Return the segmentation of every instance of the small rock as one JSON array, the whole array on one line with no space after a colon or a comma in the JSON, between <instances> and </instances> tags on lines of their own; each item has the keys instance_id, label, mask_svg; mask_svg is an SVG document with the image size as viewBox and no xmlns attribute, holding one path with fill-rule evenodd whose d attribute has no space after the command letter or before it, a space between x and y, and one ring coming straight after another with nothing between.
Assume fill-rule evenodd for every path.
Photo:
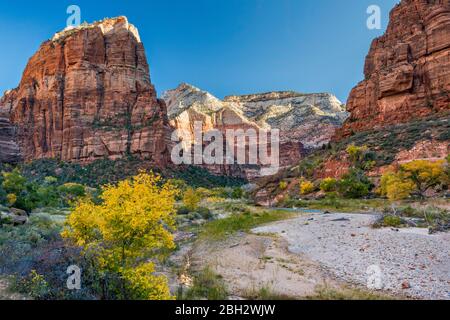
<instances>
[{"instance_id":1,"label":"small rock","mask_svg":"<svg viewBox=\"0 0 450 320\"><path fill-rule=\"evenodd\" d=\"M27 217L28 216L26 212L26 211L19 209L15 208L11 208L10 211L13 215L19 216L23 216Z\"/></svg>"},{"instance_id":2,"label":"small rock","mask_svg":"<svg viewBox=\"0 0 450 320\"><path fill-rule=\"evenodd\" d=\"M28 220L29 219L25 216L21 216L11 215L11 220L13 224L14 225L16 226L25 224Z\"/></svg>"},{"instance_id":3,"label":"small rock","mask_svg":"<svg viewBox=\"0 0 450 320\"><path fill-rule=\"evenodd\" d=\"M331 220L333 222L347 222L351 220L347 218L341 218L337 219Z\"/></svg>"},{"instance_id":4,"label":"small rock","mask_svg":"<svg viewBox=\"0 0 450 320\"><path fill-rule=\"evenodd\" d=\"M402 284L402 288L403 290L410 289L411 287L410 283L408 281L404 281Z\"/></svg>"}]
</instances>

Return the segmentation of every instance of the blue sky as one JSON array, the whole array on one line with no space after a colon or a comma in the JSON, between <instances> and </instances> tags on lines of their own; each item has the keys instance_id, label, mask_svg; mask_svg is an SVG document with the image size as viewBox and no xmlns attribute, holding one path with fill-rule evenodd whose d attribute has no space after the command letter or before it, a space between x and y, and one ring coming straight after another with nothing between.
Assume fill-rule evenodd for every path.
<instances>
[{"instance_id":1,"label":"blue sky","mask_svg":"<svg viewBox=\"0 0 450 320\"><path fill-rule=\"evenodd\" d=\"M382 34L387 25L389 11L398 1L392 0L163 0L132 1L104 0L42 1L0 1L0 37L2 44L0 52L0 91L17 87L26 63L42 42L64 27L68 16L65 11L70 4L77 4L81 9L81 20L90 22L104 18L125 15L138 27L150 64L152 80L159 94L183 82L187 82L206 90L221 98L226 95L253 93L280 90L293 90L301 92L332 92L345 102L352 87L363 78L364 59L373 38ZM367 7L373 4L380 6L382 14L382 30L370 30L366 27Z\"/></svg>"}]
</instances>

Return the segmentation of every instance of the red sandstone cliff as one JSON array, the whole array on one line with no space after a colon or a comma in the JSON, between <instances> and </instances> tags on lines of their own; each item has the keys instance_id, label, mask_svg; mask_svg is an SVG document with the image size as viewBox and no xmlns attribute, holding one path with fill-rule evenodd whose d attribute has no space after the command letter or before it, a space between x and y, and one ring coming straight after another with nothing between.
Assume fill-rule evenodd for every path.
<instances>
[{"instance_id":1,"label":"red sandstone cliff","mask_svg":"<svg viewBox=\"0 0 450 320\"><path fill-rule=\"evenodd\" d=\"M150 160L159 165L166 165L169 160L167 145L170 133L164 102L157 99L154 87L151 83L145 52L137 30L125 17L119 17L61 32L55 35L53 39L42 44L38 51L29 61L18 88L7 93L0 103L1 110L9 112L10 122L17 127L17 139L22 157L26 160L41 158L55 158L67 161L88 162L101 158L117 159L129 153Z\"/></svg>"},{"instance_id":2,"label":"red sandstone cliff","mask_svg":"<svg viewBox=\"0 0 450 320\"><path fill-rule=\"evenodd\" d=\"M425 116L436 115L449 116L446 112L450 111L450 0L404 0L391 11L389 25L385 34L381 37L374 40L365 63L365 80L358 84L351 92L347 104L347 108L351 115L341 130L337 133L337 139L359 132L382 127L387 125L408 122Z\"/></svg>"}]
</instances>

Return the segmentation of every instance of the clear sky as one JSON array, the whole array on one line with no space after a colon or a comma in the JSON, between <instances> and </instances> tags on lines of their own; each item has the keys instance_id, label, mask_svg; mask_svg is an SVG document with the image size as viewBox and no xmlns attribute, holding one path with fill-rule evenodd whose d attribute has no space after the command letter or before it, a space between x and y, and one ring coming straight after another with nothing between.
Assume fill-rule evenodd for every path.
<instances>
[{"instance_id":1,"label":"clear sky","mask_svg":"<svg viewBox=\"0 0 450 320\"><path fill-rule=\"evenodd\" d=\"M31 1L0 1L0 91L16 87L28 60L44 40L51 38L54 33L64 28L68 16L65 11L70 4L77 4L81 9L82 21L92 22L107 17L126 15L131 23L137 26L145 46L151 70L151 77L159 94L184 82L197 86L221 98L227 95L253 93L280 90L292 90L300 92L332 92L345 102L352 87L363 78L364 59L373 38L382 34L387 26L389 12L398 1L392 0L170 0L121 1L115 0ZM370 30L366 27L367 7L373 4L379 5L382 15L382 30Z\"/></svg>"}]
</instances>

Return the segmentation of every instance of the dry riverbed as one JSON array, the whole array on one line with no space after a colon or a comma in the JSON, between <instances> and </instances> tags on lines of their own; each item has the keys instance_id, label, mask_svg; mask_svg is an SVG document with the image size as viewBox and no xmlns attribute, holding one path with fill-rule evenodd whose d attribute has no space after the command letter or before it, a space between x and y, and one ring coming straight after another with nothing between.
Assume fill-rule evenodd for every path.
<instances>
[{"instance_id":1,"label":"dry riverbed","mask_svg":"<svg viewBox=\"0 0 450 320\"><path fill-rule=\"evenodd\" d=\"M288 251L287 242L281 238L268 235L255 235L240 233L224 241L212 243L204 242L199 242L192 248L191 255L192 268L199 270L204 266L209 266L224 279L231 298L238 298L251 299L256 297L261 289L265 290L275 297L292 299L293 298L299 299L315 295L317 288L324 287L336 289L341 286L328 275L325 270L321 269L320 265Z\"/></svg>"},{"instance_id":2,"label":"dry riverbed","mask_svg":"<svg viewBox=\"0 0 450 320\"><path fill-rule=\"evenodd\" d=\"M296 254L300 257L304 257L320 265L340 280L360 286L366 286L370 277L375 275L376 270L381 270L381 285L383 289L398 294L406 295L413 298L426 299L450 299L450 233L442 233L429 235L426 229L374 229L370 227L377 217L369 214L308 214L287 221L283 221L254 229L254 233L272 233L281 236L288 244L289 252Z\"/></svg>"}]
</instances>

